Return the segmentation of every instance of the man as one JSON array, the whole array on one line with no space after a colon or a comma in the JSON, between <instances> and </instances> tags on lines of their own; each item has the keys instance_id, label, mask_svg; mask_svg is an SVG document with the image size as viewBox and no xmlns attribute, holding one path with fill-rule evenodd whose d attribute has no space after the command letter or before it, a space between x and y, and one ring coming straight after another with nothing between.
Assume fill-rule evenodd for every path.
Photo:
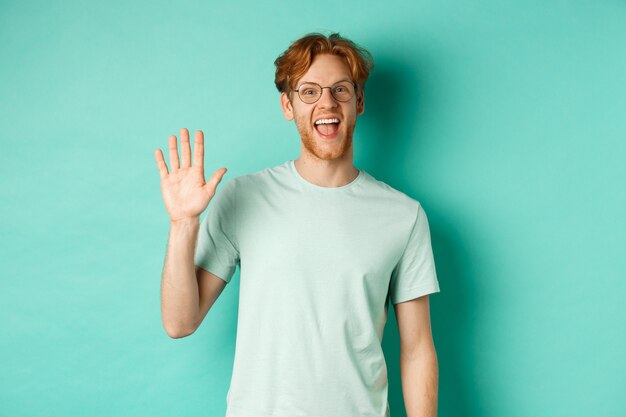
<instances>
[{"instance_id":1,"label":"man","mask_svg":"<svg viewBox=\"0 0 626 417\"><path fill-rule=\"evenodd\" d=\"M387 369L381 345L389 301L394 305L401 341L400 366L407 417L436 416L437 406L438 366L431 333L428 294L440 291L434 265L427 219L420 203L353 166L353 133L357 118L364 110L364 85L373 64L368 52L338 35L309 34L293 43L276 61L276 83L285 119L295 121L302 142L300 158L228 181L216 192L226 168L219 168L205 184L203 172L203 133L196 131L192 164L188 131L182 128L180 164L175 136L169 137L170 173L159 149L155 152L165 204L172 222L162 280L162 316L164 328L172 338L184 337L194 332L240 265L240 295L235 361L227 402L227 417L389 417ZM207 214L200 224L199 216L208 207Z\"/></svg>"}]
</instances>

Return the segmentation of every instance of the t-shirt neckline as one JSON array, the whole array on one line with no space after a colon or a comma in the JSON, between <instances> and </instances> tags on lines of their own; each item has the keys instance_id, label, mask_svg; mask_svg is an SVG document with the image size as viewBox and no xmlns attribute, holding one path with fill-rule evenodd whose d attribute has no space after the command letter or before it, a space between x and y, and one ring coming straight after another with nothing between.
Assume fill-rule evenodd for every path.
<instances>
[{"instance_id":1,"label":"t-shirt neckline","mask_svg":"<svg viewBox=\"0 0 626 417\"><path fill-rule=\"evenodd\" d=\"M310 182L300 175L298 171L295 166L294 160L289 160L288 163L289 168L294 177L300 182L313 189L322 190L326 192L339 192L350 188L360 181L364 174L364 170L360 169L358 170L359 172L356 178L349 183L342 186L336 187L325 187L314 184Z\"/></svg>"}]
</instances>

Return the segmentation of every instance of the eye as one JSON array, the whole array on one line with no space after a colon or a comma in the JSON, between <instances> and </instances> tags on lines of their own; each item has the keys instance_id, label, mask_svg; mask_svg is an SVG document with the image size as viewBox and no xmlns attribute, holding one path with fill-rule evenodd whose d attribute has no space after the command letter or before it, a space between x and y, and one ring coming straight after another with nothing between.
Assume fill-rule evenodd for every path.
<instances>
[{"instance_id":1,"label":"eye","mask_svg":"<svg viewBox=\"0 0 626 417\"><path fill-rule=\"evenodd\" d=\"M302 95L315 95L316 93L316 91L314 89L310 88L305 88L307 89L302 89L301 92Z\"/></svg>"},{"instance_id":2,"label":"eye","mask_svg":"<svg viewBox=\"0 0 626 417\"><path fill-rule=\"evenodd\" d=\"M345 93L347 90L345 86L338 86L334 88L334 91L337 93Z\"/></svg>"}]
</instances>

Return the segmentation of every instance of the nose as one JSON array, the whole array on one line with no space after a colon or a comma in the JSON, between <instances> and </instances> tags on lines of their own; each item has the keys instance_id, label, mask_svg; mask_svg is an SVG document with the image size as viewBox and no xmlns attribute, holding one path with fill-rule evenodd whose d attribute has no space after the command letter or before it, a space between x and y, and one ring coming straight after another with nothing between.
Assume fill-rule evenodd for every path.
<instances>
[{"instance_id":1,"label":"nose","mask_svg":"<svg viewBox=\"0 0 626 417\"><path fill-rule=\"evenodd\" d=\"M330 87L323 87L322 90L321 96L318 103L321 108L333 108L338 106L338 104L334 97L332 96L331 92ZM325 90L329 90L327 91L325 93Z\"/></svg>"}]
</instances>

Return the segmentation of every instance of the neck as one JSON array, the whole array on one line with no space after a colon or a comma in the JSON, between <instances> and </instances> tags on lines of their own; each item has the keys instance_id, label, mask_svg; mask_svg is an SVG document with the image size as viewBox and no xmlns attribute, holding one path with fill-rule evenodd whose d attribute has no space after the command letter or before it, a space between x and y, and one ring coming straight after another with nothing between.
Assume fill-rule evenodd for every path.
<instances>
[{"instance_id":1,"label":"neck","mask_svg":"<svg viewBox=\"0 0 626 417\"><path fill-rule=\"evenodd\" d=\"M348 184L355 180L359 174L359 170L353 165L352 155L346 155L340 159L325 160L303 153L298 159L294 160L294 164L299 174L306 180L316 185L323 187L340 187Z\"/></svg>"}]
</instances>

